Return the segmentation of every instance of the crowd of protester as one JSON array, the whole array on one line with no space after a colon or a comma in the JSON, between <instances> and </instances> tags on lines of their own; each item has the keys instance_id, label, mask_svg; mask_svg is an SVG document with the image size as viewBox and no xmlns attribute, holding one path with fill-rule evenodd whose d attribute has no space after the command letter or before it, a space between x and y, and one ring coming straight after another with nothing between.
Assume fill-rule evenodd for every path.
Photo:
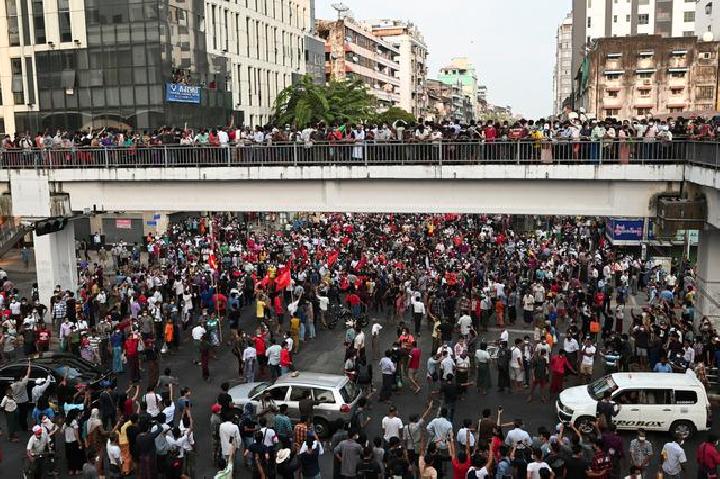
<instances>
[{"instance_id":1,"label":"crowd of protester","mask_svg":"<svg viewBox=\"0 0 720 479\"><path fill-rule=\"evenodd\" d=\"M303 217L277 229L254 230L232 214L188 219L170 224L166 232L147 236L143 245L104 245L98 233L79 249L79 288L75 291L55 291L49 305L42 304L35 288L29 298L22 297L9 279L0 273L3 359L11 362L55 347L107 367L130 385L126 388L107 381L99 390L69 388L64 378L51 396L44 380L31 385L24 371L16 377L0 404L6 419L6 435L12 440L27 440L27 477L41 477L58 469L56 444L64 444L64 471L86 477L207 477L196 468L199 439L193 434L196 422L210 422L212 461L219 471L215 477L321 478L321 456L333 455L333 478L576 478L655 477L650 460L658 458L665 478L679 477L688 460L680 438L671 440L658 452L639 430L629 449L624 447L610 416L601 410L593 431L580 431L573 425L548 425L530 436L517 410L514 419L503 421L502 410L482 402L491 389L544 402L556 396L566 384L582 384L607 371L667 371L668 358L679 358L706 384L720 357L717 334L709 320L695 317L695 272L687 260L676 261L669 270L607 243L602 221L571 218L547 219L530 232L516 232L512 217L475 215L358 215L328 214ZM192 409L192 392L184 380L193 373L212 384L215 356L228 348L236 358L238 381L272 380L296 370L296 357L338 347L345 351L336 371L354 380L364 393L347 422L340 420L330 438L319 438L305 415L293 425L282 402L236 408L224 382L210 411ZM318 337L336 305L346 305L352 317L339 345ZM190 347L199 370L172 371L162 365L167 355ZM698 466L709 475L720 462L715 437L709 436L698 451ZM459 418L455 408L463 397L477 402L481 417ZM416 410L399 410L392 400L405 394L422 394ZM397 335L390 349L379 350L380 334ZM368 423L379 424L383 433L373 438L366 433ZM522 328L527 334L511 340L507 328ZM385 417L370 419L371 406Z\"/></svg>"},{"instance_id":2,"label":"crowd of protester","mask_svg":"<svg viewBox=\"0 0 720 479\"><path fill-rule=\"evenodd\" d=\"M181 146L234 146L282 144L290 142L309 143L356 141L381 142L428 142L444 140L455 141L551 141L555 142L610 141L670 141L674 139L712 140L718 134L718 126L714 119L695 117L688 119L680 117L664 119L618 120L610 118L603 120L548 120L472 121L466 124L455 121L433 122L420 119L416 122L395 121L391 124L353 123L348 122L318 123L299 128L292 125L266 125L191 129L166 127L153 131L104 128L100 130L69 131L60 129L50 129L34 132L16 132L14 136L6 135L1 142L3 150L22 149L62 149L88 147L111 148L151 147L164 145Z\"/></svg>"}]
</instances>

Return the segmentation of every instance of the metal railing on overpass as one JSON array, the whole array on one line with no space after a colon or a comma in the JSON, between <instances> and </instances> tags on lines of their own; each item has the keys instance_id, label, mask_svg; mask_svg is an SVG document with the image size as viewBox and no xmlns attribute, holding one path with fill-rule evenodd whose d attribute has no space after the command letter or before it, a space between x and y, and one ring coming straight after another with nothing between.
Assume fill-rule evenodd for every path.
<instances>
[{"instance_id":1,"label":"metal railing on overpass","mask_svg":"<svg viewBox=\"0 0 720 479\"><path fill-rule=\"evenodd\" d=\"M189 167L303 166L402 165L478 165L489 164L512 165L544 164L549 165L592 164L696 164L713 168L720 168L720 143L713 141L676 140L671 141L639 139L620 141L442 141L402 143L394 142L324 142L256 144L231 144L224 146L190 145L135 146L131 147L91 147L36 149L0 149L0 167L12 169L105 168Z\"/></svg>"}]
</instances>

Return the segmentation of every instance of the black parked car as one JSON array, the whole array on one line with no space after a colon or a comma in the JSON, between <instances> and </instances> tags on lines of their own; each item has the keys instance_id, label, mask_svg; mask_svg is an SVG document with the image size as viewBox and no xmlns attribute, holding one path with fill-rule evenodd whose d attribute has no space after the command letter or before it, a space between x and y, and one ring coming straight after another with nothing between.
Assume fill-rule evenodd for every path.
<instances>
[{"instance_id":1,"label":"black parked car","mask_svg":"<svg viewBox=\"0 0 720 479\"><path fill-rule=\"evenodd\" d=\"M30 358L31 366L29 391L34 384L34 379L51 376L51 385L48 391L52 392L56 384L67 374L67 381L70 386L75 386L79 384L84 384L92 390L100 390L106 382L116 385L116 377L112 372L79 357L66 353L48 352ZM24 360L0 366L0 386L2 393L14 380L17 375L24 376L27 371L28 361Z\"/></svg>"}]
</instances>

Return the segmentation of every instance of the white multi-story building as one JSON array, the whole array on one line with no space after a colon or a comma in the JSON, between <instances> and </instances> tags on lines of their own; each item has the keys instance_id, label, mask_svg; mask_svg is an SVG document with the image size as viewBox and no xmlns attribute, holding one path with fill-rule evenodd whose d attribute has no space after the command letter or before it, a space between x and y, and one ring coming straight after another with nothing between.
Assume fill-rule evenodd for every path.
<instances>
[{"instance_id":1,"label":"white multi-story building","mask_svg":"<svg viewBox=\"0 0 720 479\"><path fill-rule=\"evenodd\" d=\"M720 1L716 0L697 0L696 7L695 22L696 34L701 39L712 40L716 40L720 39Z\"/></svg>"},{"instance_id":2,"label":"white multi-story building","mask_svg":"<svg viewBox=\"0 0 720 479\"><path fill-rule=\"evenodd\" d=\"M312 0L247 0L236 2L229 2L222 0L205 0L205 12L208 52L227 57L230 76L230 89L232 93L233 110L243 112L245 125L262 125L271 119L275 97L284 88L292 84L293 78L306 74L305 48L306 34L312 31Z\"/></svg>"},{"instance_id":3,"label":"white multi-story building","mask_svg":"<svg viewBox=\"0 0 720 479\"><path fill-rule=\"evenodd\" d=\"M428 96L426 87L427 75L427 60L428 50L422 35L415 24L393 20L378 20L370 23L373 34L393 44L399 51L400 107L419 118L424 117L428 110Z\"/></svg>"},{"instance_id":4,"label":"white multi-story building","mask_svg":"<svg viewBox=\"0 0 720 479\"><path fill-rule=\"evenodd\" d=\"M568 14L559 26L556 32L556 41L555 64L553 76L553 114L558 115L562 114L563 102L572 95L572 72L571 68L572 56L572 14Z\"/></svg>"},{"instance_id":5,"label":"white multi-story building","mask_svg":"<svg viewBox=\"0 0 720 479\"><path fill-rule=\"evenodd\" d=\"M0 6L0 131L12 134L60 129L114 128L130 130L152 130L165 125L194 128L225 126L232 122L249 125L263 124L269 120L277 93L307 71L306 65L312 58L321 70L318 75L323 80L324 44L307 48L308 38L312 38L313 0L241 0L234 2L219 0L161 0L143 3L132 0L2 0Z\"/></svg>"},{"instance_id":6,"label":"white multi-story building","mask_svg":"<svg viewBox=\"0 0 720 479\"><path fill-rule=\"evenodd\" d=\"M656 34L666 38L695 36L696 0L573 0L572 21L573 53L572 70L575 73L585 53L585 49L593 39L629 36L647 34Z\"/></svg>"}]
</instances>

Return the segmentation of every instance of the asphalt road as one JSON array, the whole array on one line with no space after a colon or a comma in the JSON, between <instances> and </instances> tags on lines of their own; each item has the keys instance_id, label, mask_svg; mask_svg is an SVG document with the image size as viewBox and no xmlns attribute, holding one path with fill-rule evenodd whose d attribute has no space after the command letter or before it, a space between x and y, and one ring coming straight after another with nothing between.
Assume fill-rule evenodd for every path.
<instances>
[{"instance_id":1,"label":"asphalt road","mask_svg":"<svg viewBox=\"0 0 720 479\"><path fill-rule=\"evenodd\" d=\"M161 358L160 370L168 366L178 378L181 386L188 386L192 389L193 411L197 452L196 478L212 478L216 470L211 464L209 423L210 407L219 392L219 385L225 381L238 382L236 359L225 346L220 352L217 360L211 360L210 367L211 378L209 384L202 380L199 366L192 365L192 344L187 340L175 354L169 354ZM527 430L533 435L541 425L551 430L558 424L553 401L527 403L525 394L499 393L495 388L486 396L482 396L471 387L456 407L455 426L456 432L465 417L477 421L481 409L503 407L503 418L510 421L518 417L523 419ZM295 360L297 368L304 371L341 374L344 349L342 345L344 330L339 326L335 331L318 330L318 338L304 344ZM398 408L400 417L405 421L410 415L423 412L428 396L427 384L417 395L407 388L392 395L391 403ZM22 455L29 433L22 438L21 444L11 444L3 436L0 440L3 456L0 470L10 473L11 478L20 477ZM380 434L380 421L387 411L388 405L374 402L369 414L373 419L366 429L366 434L370 438ZM32 272L23 271L22 265L8 261L0 262L12 277L19 278L18 285L23 290L30 285ZM387 320L380 320L384 324L379 345L381 351L390 346L395 339L395 326ZM695 477L694 457L696 448L702 436L697 434L685 446L690 463L687 477ZM651 470L656 471L659 452L670 437L666 434L652 434L648 436L656 450L656 458ZM243 309L241 324L249 333L255 329L254 306ZM419 338L419 344L424 353L421 365L423 369L431 343L429 330L425 329ZM332 477L332 456L328 453L321 458L322 477ZM524 330L511 330L511 340L524 335ZM497 339L497 331L492 330L485 336L489 340ZM120 377L120 387L127 387L127 373ZM65 471L64 460L59 453L59 471ZM247 471L240 469L236 477L251 477ZM627 443L633 437L631 433L622 433ZM375 381L379 390L379 375L376 371ZM714 429L718 424L718 415L715 414ZM493 372L493 384L497 384L496 376ZM424 379L424 370L418 376ZM595 367L597 374L603 369Z\"/></svg>"}]
</instances>

